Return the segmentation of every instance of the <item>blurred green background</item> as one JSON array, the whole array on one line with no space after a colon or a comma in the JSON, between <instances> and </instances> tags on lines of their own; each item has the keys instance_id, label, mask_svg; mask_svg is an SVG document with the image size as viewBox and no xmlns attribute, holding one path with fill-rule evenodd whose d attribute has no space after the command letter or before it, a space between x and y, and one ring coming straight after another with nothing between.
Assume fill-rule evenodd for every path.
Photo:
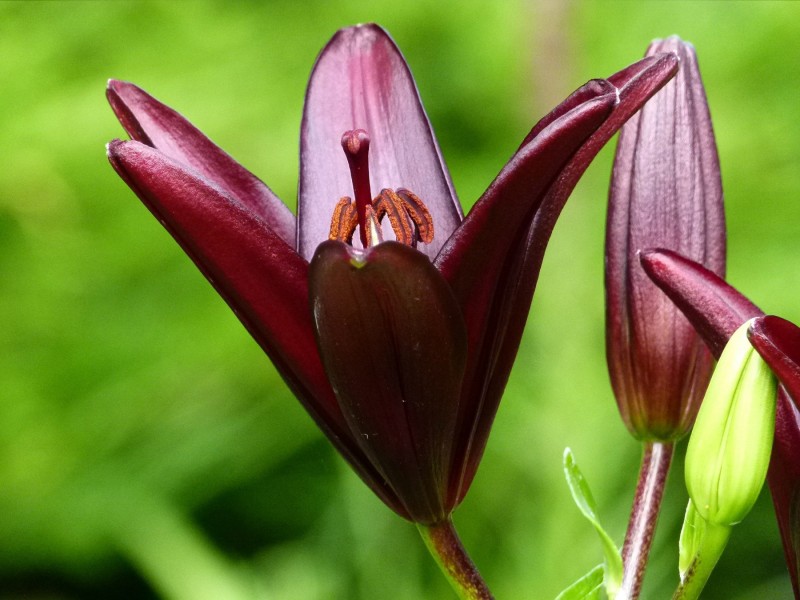
<instances>
[{"instance_id":1,"label":"blurred green background","mask_svg":"<svg viewBox=\"0 0 800 600\"><path fill-rule=\"evenodd\" d=\"M696 45L718 135L729 222L729 279L767 310L798 322L800 190L800 4L793 2L384 2L270 1L266 2L0 2L0 552L0 599L19 599L408 599L453 597L412 527L383 507L337 457L225 304L107 164L103 144L123 134L103 96L107 77L131 80L178 109L294 206L298 160L298 133L306 78L319 50L339 26L375 20L389 29L409 61L462 200L471 206L539 116L588 78L606 76L640 57L651 39L677 33ZM483 462L470 494L454 516L464 541L499 599L549 598L600 560L599 544L570 499L559 465L563 448L571 445L597 497L603 517L616 540L622 541L640 455L618 417L605 370L602 272L603 228L613 142L590 168L567 207L548 252L525 338ZM769 495L765 492L748 520L738 526L704 599L791 598ZM681 470L682 448L671 478L643 598L668 598L677 580L677 536L686 499Z\"/></svg>"}]
</instances>

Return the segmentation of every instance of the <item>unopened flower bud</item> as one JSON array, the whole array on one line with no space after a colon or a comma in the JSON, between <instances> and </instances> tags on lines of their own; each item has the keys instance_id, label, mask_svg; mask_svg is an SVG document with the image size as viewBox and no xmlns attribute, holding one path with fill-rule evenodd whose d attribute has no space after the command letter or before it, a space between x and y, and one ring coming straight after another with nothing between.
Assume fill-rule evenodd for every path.
<instances>
[{"instance_id":1,"label":"unopened flower bud","mask_svg":"<svg viewBox=\"0 0 800 600\"><path fill-rule=\"evenodd\" d=\"M673 50L681 57L680 73L622 128L613 169L606 234L606 343L610 379L623 421L637 440L670 442L683 436L691 428L714 363L696 331L670 300L650 280L640 266L638 251L657 247L676 251L697 261L723 278L725 271L725 231L722 187L718 159L711 119L694 49L691 45L674 37L653 42L647 55Z\"/></svg>"},{"instance_id":2,"label":"unopened flower bud","mask_svg":"<svg viewBox=\"0 0 800 600\"><path fill-rule=\"evenodd\" d=\"M727 526L740 522L751 509L757 498L765 479L773 441L775 416L776 380L769 368L747 339L748 321L734 333L723 351L700 409L688 446L686 458L686 484L692 501L700 515L710 523Z\"/></svg>"}]
</instances>

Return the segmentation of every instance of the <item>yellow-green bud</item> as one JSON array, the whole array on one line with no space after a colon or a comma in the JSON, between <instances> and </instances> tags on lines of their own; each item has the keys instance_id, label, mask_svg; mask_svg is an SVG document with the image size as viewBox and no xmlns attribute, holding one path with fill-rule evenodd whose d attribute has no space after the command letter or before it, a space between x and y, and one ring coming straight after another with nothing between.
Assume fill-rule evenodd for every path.
<instances>
[{"instance_id":1,"label":"yellow-green bud","mask_svg":"<svg viewBox=\"0 0 800 600\"><path fill-rule=\"evenodd\" d=\"M751 509L763 485L769 462L774 432L776 397L776 381L771 371L748 341L746 333L751 322L747 322L733 334L723 351L699 411L689 443L686 458L686 485L695 508L702 517L713 524L729 526L741 521Z\"/></svg>"}]
</instances>

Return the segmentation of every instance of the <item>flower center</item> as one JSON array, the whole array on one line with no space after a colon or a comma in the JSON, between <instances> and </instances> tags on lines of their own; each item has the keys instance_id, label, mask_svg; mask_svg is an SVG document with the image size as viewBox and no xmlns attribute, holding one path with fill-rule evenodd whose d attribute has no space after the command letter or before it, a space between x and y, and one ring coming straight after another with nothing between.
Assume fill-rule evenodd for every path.
<instances>
[{"instance_id":1,"label":"flower center","mask_svg":"<svg viewBox=\"0 0 800 600\"><path fill-rule=\"evenodd\" d=\"M382 242L381 223L384 217L388 218L397 241L409 246L416 247L417 242L429 243L433 240L434 232L431 214L421 199L405 187L394 190L386 188L372 199L369 179L368 154L370 140L367 132L361 129L344 132L341 143L347 159L352 180L355 202L348 196L342 197L335 206L332 218L329 238L351 244L354 233L358 228L361 244L365 248Z\"/></svg>"}]
</instances>

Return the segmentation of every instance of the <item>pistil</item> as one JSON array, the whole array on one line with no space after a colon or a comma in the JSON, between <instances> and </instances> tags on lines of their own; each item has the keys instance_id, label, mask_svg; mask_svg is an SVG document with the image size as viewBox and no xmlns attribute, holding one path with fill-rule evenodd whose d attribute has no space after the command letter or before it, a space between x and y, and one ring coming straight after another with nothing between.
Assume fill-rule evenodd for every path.
<instances>
[{"instance_id":1,"label":"pistil","mask_svg":"<svg viewBox=\"0 0 800 600\"><path fill-rule=\"evenodd\" d=\"M370 140L366 131L362 129L356 129L345 132L341 139L341 144L346 156L350 170L356 206L356 213L361 242L364 247L368 246L367 231L368 227L367 218L367 207L372 205L372 201L369 177L368 152Z\"/></svg>"}]
</instances>

